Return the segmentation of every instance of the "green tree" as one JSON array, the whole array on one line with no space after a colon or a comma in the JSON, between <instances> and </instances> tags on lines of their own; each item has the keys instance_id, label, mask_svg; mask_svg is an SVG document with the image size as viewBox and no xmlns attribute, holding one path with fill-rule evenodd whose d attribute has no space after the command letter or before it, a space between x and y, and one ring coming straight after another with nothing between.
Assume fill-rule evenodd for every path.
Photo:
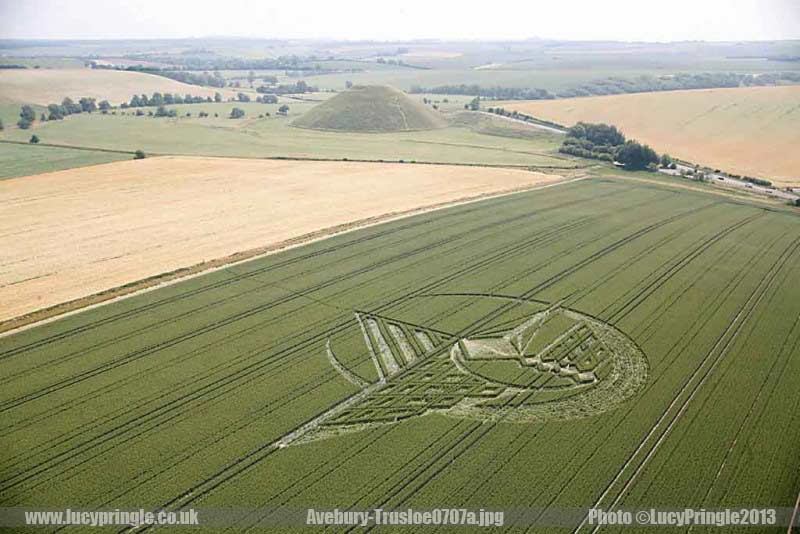
<instances>
[{"instance_id":1,"label":"green tree","mask_svg":"<svg viewBox=\"0 0 800 534\"><path fill-rule=\"evenodd\" d=\"M4 126L2 120L0 120L0 131L3 131L4 130Z\"/></svg>"},{"instance_id":2,"label":"green tree","mask_svg":"<svg viewBox=\"0 0 800 534\"><path fill-rule=\"evenodd\" d=\"M567 136L581 139L585 139L596 145L601 145L616 146L624 144L626 140L625 137L616 127L601 123L597 124L579 122L567 131Z\"/></svg>"},{"instance_id":3,"label":"green tree","mask_svg":"<svg viewBox=\"0 0 800 534\"><path fill-rule=\"evenodd\" d=\"M71 114L82 113L82 107L74 102L73 100L68 97L63 99L61 106L65 109L65 115Z\"/></svg>"},{"instance_id":4,"label":"green tree","mask_svg":"<svg viewBox=\"0 0 800 534\"><path fill-rule=\"evenodd\" d=\"M83 97L78 101L82 111L90 113L97 110L96 100L95 98Z\"/></svg>"},{"instance_id":5,"label":"green tree","mask_svg":"<svg viewBox=\"0 0 800 534\"><path fill-rule=\"evenodd\" d=\"M240 92L238 93L237 94L237 100L240 102L250 102L250 96L244 93Z\"/></svg>"},{"instance_id":6,"label":"green tree","mask_svg":"<svg viewBox=\"0 0 800 534\"><path fill-rule=\"evenodd\" d=\"M108 100L103 100L98 104L98 108L102 111L107 111L111 109L111 106Z\"/></svg>"},{"instance_id":7,"label":"green tree","mask_svg":"<svg viewBox=\"0 0 800 534\"><path fill-rule=\"evenodd\" d=\"M285 115L288 113L289 109L290 109L288 105L284 104L280 106L278 110L278 113Z\"/></svg>"},{"instance_id":8,"label":"green tree","mask_svg":"<svg viewBox=\"0 0 800 534\"><path fill-rule=\"evenodd\" d=\"M136 150L134 155L134 159L145 159L146 157L145 153L140 149L138 150Z\"/></svg>"},{"instance_id":9,"label":"green tree","mask_svg":"<svg viewBox=\"0 0 800 534\"><path fill-rule=\"evenodd\" d=\"M22 118L17 122L17 126L21 129L28 129L32 126L32 122L26 118Z\"/></svg>"},{"instance_id":10,"label":"green tree","mask_svg":"<svg viewBox=\"0 0 800 534\"><path fill-rule=\"evenodd\" d=\"M670 168L673 163L673 162L672 158L666 153L662 155L660 159L660 163L663 168Z\"/></svg>"},{"instance_id":11,"label":"green tree","mask_svg":"<svg viewBox=\"0 0 800 534\"><path fill-rule=\"evenodd\" d=\"M66 114L66 111L63 106L56 104L49 104L48 107L48 113L49 111L48 120L62 120Z\"/></svg>"},{"instance_id":12,"label":"green tree","mask_svg":"<svg viewBox=\"0 0 800 534\"><path fill-rule=\"evenodd\" d=\"M33 122L36 118L36 114L32 107L28 105L22 105L20 113L20 118L29 122Z\"/></svg>"},{"instance_id":13,"label":"green tree","mask_svg":"<svg viewBox=\"0 0 800 534\"><path fill-rule=\"evenodd\" d=\"M221 93L217 92L216 92L214 96L214 101L217 102L222 102L222 98L223 100Z\"/></svg>"},{"instance_id":14,"label":"green tree","mask_svg":"<svg viewBox=\"0 0 800 534\"><path fill-rule=\"evenodd\" d=\"M629 140L617 151L616 159L624 165L626 169L633 170L642 170L647 168L652 164L658 164L659 160L658 155L647 145L643 145L635 141Z\"/></svg>"},{"instance_id":15,"label":"green tree","mask_svg":"<svg viewBox=\"0 0 800 534\"><path fill-rule=\"evenodd\" d=\"M230 117L230 118L234 119L238 119L244 117L245 115L245 111L239 108L235 107L231 110Z\"/></svg>"},{"instance_id":16,"label":"green tree","mask_svg":"<svg viewBox=\"0 0 800 534\"><path fill-rule=\"evenodd\" d=\"M29 143L33 144L37 144L41 141L40 140L36 134L32 135L29 141Z\"/></svg>"}]
</instances>

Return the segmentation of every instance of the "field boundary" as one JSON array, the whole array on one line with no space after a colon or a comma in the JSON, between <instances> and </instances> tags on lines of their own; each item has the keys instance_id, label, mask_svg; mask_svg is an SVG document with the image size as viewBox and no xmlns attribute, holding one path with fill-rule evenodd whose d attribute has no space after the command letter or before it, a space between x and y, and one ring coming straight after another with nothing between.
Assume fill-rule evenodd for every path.
<instances>
[{"instance_id":1,"label":"field boundary","mask_svg":"<svg viewBox=\"0 0 800 534\"><path fill-rule=\"evenodd\" d=\"M128 151L119 149L96 148L76 145L70 145L54 143L39 142L34 144L37 146L50 147L70 149L88 151L110 153L120 154L135 155L135 151L131 150ZM31 146L30 142L10 140L6 139L0 139L0 143L14 144L18 145Z\"/></svg>"},{"instance_id":2,"label":"field boundary","mask_svg":"<svg viewBox=\"0 0 800 534\"><path fill-rule=\"evenodd\" d=\"M318 241L375 225L437 210L527 191L543 189L584 180L589 176L579 176L545 184L535 184L459 198L454 200L421 206L407 210L387 213L336 225L267 245L191 265L135 281L83 297L65 302L0 322L0 338L7 336L81 312L167 286L205 274Z\"/></svg>"},{"instance_id":3,"label":"field boundary","mask_svg":"<svg viewBox=\"0 0 800 534\"><path fill-rule=\"evenodd\" d=\"M195 154L179 152L146 152L146 157L150 158L165 157L189 157L196 158L200 157L211 158L250 160L273 161L301 161L324 162L367 163L377 163L405 165L453 166L464 167L499 168L533 171L577 171L585 169L588 165L581 165L579 161L574 165L541 165L529 164L473 163L438 161L423 161L399 159L395 160L383 159L368 159L343 157L337 158L331 157L295 156L279 155L267 156L218 155L210 154ZM89 146L71 145L41 142L34 145L40 147L48 147L129 155L134 156L136 152L116 149L97 148ZM4 143L25 146L31 146L30 142L0 139L0 143ZM7 180L23 178L54 171L3 178ZM565 158L555 158L569 160ZM533 153L539 155L545 154Z\"/></svg>"},{"instance_id":4,"label":"field boundary","mask_svg":"<svg viewBox=\"0 0 800 534\"><path fill-rule=\"evenodd\" d=\"M603 178L614 180L635 181L651 185L682 189L698 193L704 193L728 198L732 202L744 205L754 205L759 208L770 211L793 215L798 215L797 210L793 209L790 205L778 202L773 198L758 196L753 193L741 192L719 186L712 184L707 188L686 183L682 183L675 181L652 179L639 176L626 176L618 174L612 175L597 175L596 178Z\"/></svg>"}]
</instances>

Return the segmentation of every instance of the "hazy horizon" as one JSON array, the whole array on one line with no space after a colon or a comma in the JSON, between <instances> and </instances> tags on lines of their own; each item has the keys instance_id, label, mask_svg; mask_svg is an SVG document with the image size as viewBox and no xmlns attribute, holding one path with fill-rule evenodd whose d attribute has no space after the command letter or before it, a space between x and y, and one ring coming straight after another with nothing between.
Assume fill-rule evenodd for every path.
<instances>
[{"instance_id":1,"label":"hazy horizon","mask_svg":"<svg viewBox=\"0 0 800 534\"><path fill-rule=\"evenodd\" d=\"M225 38L286 39L309 39L351 41L456 40L460 41L541 39L548 40L639 42L722 41L767 41L800 39L800 5L794 0L711 0L701 3L694 0L675 0L660 6L633 0L608 0L602 3L583 0L567 0L551 5L523 5L507 0L493 1L491 10L478 10L457 2L426 3L420 0L410 0L392 7L361 0L343 0L337 3L308 0L302 10L286 8L281 4L253 4L244 0L228 0L225 4L178 1L154 4L127 0L113 2L113 10L100 0L33 0L22 3L9 0L0 0L0 39L81 40Z\"/></svg>"}]
</instances>

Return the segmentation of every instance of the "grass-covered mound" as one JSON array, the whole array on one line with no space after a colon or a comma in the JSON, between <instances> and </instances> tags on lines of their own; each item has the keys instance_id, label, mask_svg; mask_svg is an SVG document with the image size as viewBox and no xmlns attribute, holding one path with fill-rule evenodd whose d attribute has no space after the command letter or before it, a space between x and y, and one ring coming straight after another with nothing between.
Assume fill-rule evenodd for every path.
<instances>
[{"instance_id":1,"label":"grass-covered mound","mask_svg":"<svg viewBox=\"0 0 800 534\"><path fill-rule=\"evenodd\" d=\"M294 121L293 125L298 127L325 130L356 132L390 132L431 129L445 127L448 123L437 112L414 100L400 90L386 86L355 86L318 105Z\"/></svg>"}]
</instances>

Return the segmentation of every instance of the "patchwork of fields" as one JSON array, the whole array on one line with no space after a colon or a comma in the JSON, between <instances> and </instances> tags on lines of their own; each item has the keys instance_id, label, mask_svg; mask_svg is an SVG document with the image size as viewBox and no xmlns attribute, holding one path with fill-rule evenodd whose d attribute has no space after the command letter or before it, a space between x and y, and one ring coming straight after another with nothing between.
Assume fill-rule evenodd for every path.
<instances>
[{"instance_id":1,"label":"patchwork of fields","mask_svg":"<svg viewBox=\"0 0 800 534\"><path fill-rule=\"evenodd\" d=\"M71 148L12 143L0 143L0 179L37 174L54 171L69 169L106 163L133 158L131 154Z\"/></svg>"},{"instance_id":2,"label":"patchwork of fields","mask_svg":"<svg viewBox=\"0 0 800 534\"><path fill-rule=\"evenodd\" d=\"M800 321L795 310L800 293L800 221L795 215L709 195L622 180L594 179L458 206L359 230L225 269L3 338L0 348L0 448L0 506L249 508L236 527L271 524L270 509L458 506L538 510L594 505L601 507L684 507L793 506L800 483ZM628 393L618 398L591 396L611 381L634 377ZM556 417L545 408L553 401L569 403L574 410ZM399 402L391 387L415 391Z\"/></svg>"},{"instance_id":3,"label":"patchwork of fields","mask_svg":"<svg viewBox=\"0 0 800 534\"><path fill-rule=\"evenodd\" d=\"M538 136L519 134L517 127L497 128L490 132L481 131L461 121L451 127L425 131L378 133L320 131L293 127L292 122L313 108L316 102L290 102L288 116L277 115L278 105L251 103L184 104L169 107L179 112L180 118L162 118L92 114L73 115L62 121L35 123L33 130L7 129L4 135L11 140L26 142L34 132L43 142L90 148L131 151L142 149L148 154L168 154L249 157L303 157L427 162L526 165L561 169L578 165L575 160L558 154L561 136L530 128ZM235 105L246 112L245 119L233 120L228 116ZM210 117L198 118L200 111L210 113Z\"/></svg>"},{"instance_id":4,"label":"patchwork of fields","mask_svg":"<svg viewBox=\"0 0 800 534\"><path fill-rule=\"evenodd\" d=\"M0 273L0 321L167 272L254 249L276 247L296 238L323 235L374 219L479 196L558 182L562 177L511 169L334 162L313 162L220 158L160 157L55 172L0 182L0 228L0 248L3 252ZM52 148L10 145L35 154Z\"/></svg>"},{"instance_id":5,"label":"patchwork of fields","mask_svg":"<svg viewBox=\"0 0 800 534\"><path fill-rule=\"evenodd\" d=\"M800 127L800 86L784 86L661 92L545 101L503 102L496 105L570 126L579 121L609 123L621 128L626 135L650 144L657 150L697 163L739 174L765 178L779 185L800 186Z\"/></svg>"},{"instance_id":6,"label":"patchwork of fields","mask_svg":"<svg viewBox=\"0 0 800 534\"><path fill-rule=\"evenodd\" d=\"M37 69L3 70L0 74L0 98L17 102L44 105L61 102L67 96L76 101L81 97L90 97L116 104L129 101L134 94L152 94L153 92L187 94L195 96L214 96L215 92L220 92L226 96L234 96L234 91L191 85L160 76L136 72L81 68L83 69Z\"/></svg>"}]
</instances>

